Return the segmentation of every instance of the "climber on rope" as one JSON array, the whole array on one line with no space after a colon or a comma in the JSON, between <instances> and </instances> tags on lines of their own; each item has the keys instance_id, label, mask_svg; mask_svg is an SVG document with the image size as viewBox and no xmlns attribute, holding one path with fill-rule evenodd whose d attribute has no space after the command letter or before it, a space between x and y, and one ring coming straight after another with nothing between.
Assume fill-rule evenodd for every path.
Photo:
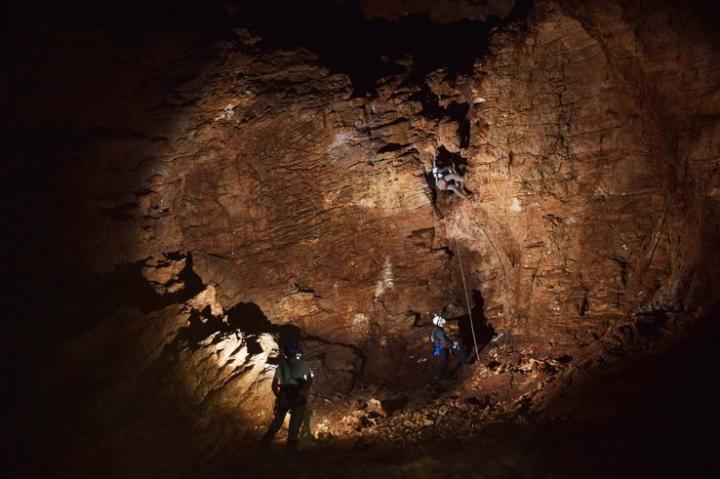
<instances>
[{"instance_id":1,"label":"climber on rope","mask_svg":"<svg viewBox=\"0 0 720 479\"><path fill-rule=\"evenodd\" d=\"M288 412L290 413L290 420L288 433L287 446L289 451L297 451L299 434L306 416L307 399L314 375L308 364L302 360L299 344L295 343L289 343L284 346L279 364L275 371L271 387L276 399L274 409L274 418L267 431L262 438L261 443L266 446L270 445L275 435L280 430Z\"/></svg>"},{"instance_id":2,"label":"climber on rope","mask_svg":"<svg viewBox=\"0 0 720 479\"><path fill-rule=\"evenodd\" d=\"M464 191L465 178L459 175L452 166L433 166L432 173L437 189L444 191L451 191L461 198L464 198L468 196Z\"/></svg>"},{"instance_id":3,"label":"climber on rope","mask_svg":"<svg viewBox=\"0 0 720 479\"><path fill-rule=\"evenodd\" d=\"M440 364L439 378L444 379L448 377L449 356L452 354L458 358L458 368L463 366L467 361L462 345L459 341L451 341L443 328L446 323L446 319L438 314L435 314L432 321L433 325L429 338L433 348L433 355L439 358Z\"/></svg>"}]
</instances>

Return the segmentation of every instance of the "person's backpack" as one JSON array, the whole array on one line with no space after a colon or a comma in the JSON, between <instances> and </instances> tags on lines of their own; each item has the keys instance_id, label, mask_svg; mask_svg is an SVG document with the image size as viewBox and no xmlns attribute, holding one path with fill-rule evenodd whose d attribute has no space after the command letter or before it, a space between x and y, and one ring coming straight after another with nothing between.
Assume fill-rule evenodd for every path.
<instances>
[{"instance_id":1,"label":"person's backpack","mask_svg":"<svg viewBox=\"0 0 720 479\"><path fill-rule=\"evenodd\" d=\"M300 396L300 386L295 384L289 384L281 386L281 391L282 399L286 401L290 404L293 404L297 402Z\"/></svg>"},{"instance_id":2,"label":"person's backpack","mask_svg":"<svg viewBox=\"0 0 720 479\"><path fill-rule=\"evenodd\" d=\"M302 377L288 360L282 360L279 366L281 368L281 372L283 379L283 384L281 384L281 391L282 399L286 401L290 404L295 404L296 402L304 400L301 394L307 381L305 377Z\"/></svg>"}]
</instances>

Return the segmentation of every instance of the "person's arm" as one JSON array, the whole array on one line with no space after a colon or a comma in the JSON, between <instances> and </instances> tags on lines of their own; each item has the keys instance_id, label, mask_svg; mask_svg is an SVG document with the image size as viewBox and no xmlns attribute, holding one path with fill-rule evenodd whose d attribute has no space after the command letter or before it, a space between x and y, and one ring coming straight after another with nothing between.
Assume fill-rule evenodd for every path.
<instances>
[{"instance_id":1,"label":"person's arm","mask_svg":"<svg viewBox=\"0 0 720 479\"><path fill-rule=\"evenodd\" d=\"M279 378L280 374L279 375L279 370L281 366L279 365L275 372L272 382L271 387L273 394L277 397L279 396L280 390Z\"/></svg>"},{"instance_id":2,"label":"person's arm","mask_svg":"<svg viewBox=\"0 0 720 479\"><path fill-rule=\"evenodd\" d=\"M302 386L302 391L301 391L303 395L307 395L312 385L314 377L313 371L308 366L307 369L307 373Z\"/></svg>"},{"instance_id":3,"label":"person's arm","mask_svg":"<svg viewBox=\"0 0 720 479\"><path fill-rule=\"evenodd\" d=\"M464 182L464 178L459 175L455 173L450 173L446 175L445 174L444 179L447 181L455 181L459 183L463 183Z\"/></svg>"}]
</instances>

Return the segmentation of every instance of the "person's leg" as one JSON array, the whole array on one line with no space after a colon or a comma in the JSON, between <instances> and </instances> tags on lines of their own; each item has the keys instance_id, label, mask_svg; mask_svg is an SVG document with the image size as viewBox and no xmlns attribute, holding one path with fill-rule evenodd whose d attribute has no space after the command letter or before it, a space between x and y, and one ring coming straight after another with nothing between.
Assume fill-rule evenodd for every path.
<instances>
[{"instance_id":1,"label":"person's leg","mask_svg":"<svg viewBox=\"0 0 720 479\"><path fill-rule=\"evenodd\" d=\"M299 437L299 433L305 417L306 408L306 404L304 401L303 403L294 405L290 410L290 420L288 432L288 447L297 447Z\"/></svg>"},{"instance_id":2,"label":"person's leg","mask_svg":"<svg viewBox=\"0 0 720 479\"><path fill-rule=\"evenodd\" d=\"M444 176L444 180L448 182L453 181L457 183L457 184L461 186L463 185L465 181L464 177L461 176L455 173L449 173Z\"/></svg>"},{"instance_id":3,"label":"person's leg","mask_svg":"<svg viewBox=\"0 0 720 479\"><path fill-rule=\"evenodd\" d=\"M451 184L449 184L447 188L447 190L451 191L461 198L465 198L467 195L463 192L456 186Z\"/></svg>"},{"instance_id":4,"label":"person's leg","mask_svg":"<svg viewBox=\"0 0 720 479\"><path fill-rule=\"evenodd\" d=\"M302 424L300 428L299 440L302 445L311 444L314 438L312 434L312 428L311 424L312 418L312 411L309 405L306 402L304 417Z\"/></svg>"},{"instance_id":5,"label":"person's leg","mask_svg":"<svg viewBox=\"0 0 720 479\"><path fill-rule=\"evenodd\" d=\"M280 404L280 401L276 401L274 412L274 417L267 431L262 438L262 442L268 444L271 442L275 435L281 428L288 410L288 408Z\"/></svg>"},{"instance_id":6,"label":"person's leg","mask_svg":"<svg viewBox=\"0 0 720 479\"><path fill-rule=\"evenodd\" d=\"M449 350L446 348L442 348L440 356L440 364L439 379L443 379L447 377L448 369L448 364Z\"/></svg>"}]
</instances>

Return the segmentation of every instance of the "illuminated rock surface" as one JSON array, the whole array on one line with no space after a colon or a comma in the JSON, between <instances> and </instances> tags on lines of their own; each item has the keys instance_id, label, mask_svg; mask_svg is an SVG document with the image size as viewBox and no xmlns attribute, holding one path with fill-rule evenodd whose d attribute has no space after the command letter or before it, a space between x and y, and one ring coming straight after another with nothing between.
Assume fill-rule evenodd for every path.
<instances>
[{"instance_id":1,"label":"illuminated rock surface","mask_svg":"<svg viewBox=\"0 0 720 479\"><path fill-rule=\"evenodd\" d=\"M80 23L33 32L11 30L13 41L29 43L37 54L31 69L22 51L11 56L13 160L5 177L14 182L2 207L14 230L6 235L15 252L3 256L17 275L7 280L7 316L28 322L20 328L24 355L33 337L39 351L31 378L12 376L12 384L29 386L42 406L31 432L52 452L41 469L72 477L168 477L243 469L250 446L270 420L272 399L269 388L281 336L302 334L305 353L316 369L313 430L323 442L308 456L319 463L322 447L399 446L444 438L475 438L468 448L490 477L539 477L544 467L574 478L573 464L548 466L540 448L526 453L514 427L578 415L595 425L627 406L613 391L633 401L633 369L692 335L718 304L719 180L720 57L717 33L698 5L677 6L672 2L505 2L362 2L371 27L358 17L311 17L306 26L281 33L297 12L285 11L274 31L265 18L246 26L246 7L230 5L210 18L146 26L126 38L112 29ZM441 391L430 386L437 368L426 339L432 312L465 318L451 325L471 346L459 263L467 277L481 357ZM465 174L472 196L464 201L431 191L428 176L434 161L453 160ZM419 458L404 451L393 473L414 476L441 469L443 457ZM380 454L347 475L384 471L388 460ZM331 476L347 456L337 450L316 474ZM612 382L607 371L617 371L623 385L598 394L592 380ZM473 470L455 450L453 475ZM333 21L346 33L332 38ZM603 408L587 407L600 396Z\"/></svg>"}]
</instances>

